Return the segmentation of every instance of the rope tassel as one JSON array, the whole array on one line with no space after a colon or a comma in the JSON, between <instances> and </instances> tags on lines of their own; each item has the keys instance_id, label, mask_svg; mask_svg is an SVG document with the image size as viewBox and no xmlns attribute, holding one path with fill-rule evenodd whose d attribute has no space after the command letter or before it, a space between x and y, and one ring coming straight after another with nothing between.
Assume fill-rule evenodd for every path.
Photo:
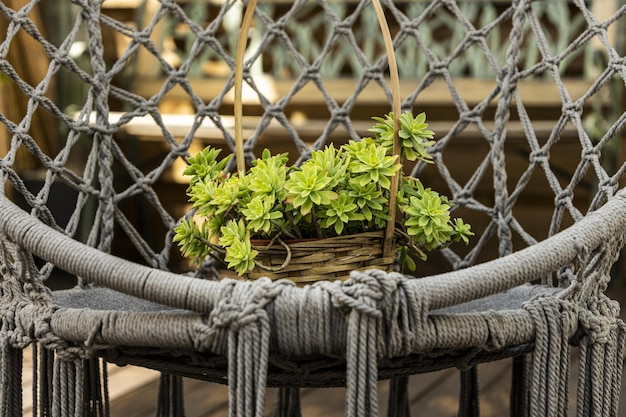
<instances>
[{"instance_id":1,"label":"rope tassel","mask_svg":"<svg viewBox=\"0 0 626 417\"><path fill-rule=\"evenodd\" d=\"M291 387L287 388L279 388L278 393L278 403L274 417L301 417L300 391L298 387Z\"/></svg>"},{"instance_id":2,"label":"rope tassel","mask_svg":"<svg viewBox=\"0 0 626 417\"><path fill-rule=\"evenodd\" d=\"M378 304L385 294L380 279L366 273L353 272L350 279L343 284L338 282L328 287L336 307L346 307L350 309L347 321L347 336L346 359L347 363L346 378L346 417L365 417L378 415L378 369L377 365L378 355L378 345L381 341L381 322L383 313L379 309Z\"/></svg>"},{"instance_id":3,"label":"rope tassel","mask_svg":"<svg viewBox=\"0 0 626 417\"><path fill-rule=\"evenodd\" d=\"M53 398L52 417L71 417L81 415L80 411L77 407L79 403L82 403L82 396L83 392L78 382L81 378L82 374L81 363L78 359L62 360L57 356L54 361L53 386Z\"/></svg>"},{"instance_id":4,"label":"rope tassel","mask_svg":"<svg viewBox=\"0 0 626 417\"><path fill-rule=\"evenodd\" d=\"M42 415L46 414L48 397L51 393L51 417L72 417L76 416L87 417L105 417L109 415L107 388L106 365L93 356L85 359L70 353L57 351L56 354L48 350L48 355L52 357L53 369L50 382L44 387L43 383L41 389ZM45 379L50 377L46 371L47 365L42 362L41 377Z\"/></svg>"},{"instance_id":5,"label":"rope tassel","mask_svg":"<svg viewBox=\"0 0 626 417\"><path fill-rule=\"evenodd\" d=\"M529 417L529 410L528 406L529 402L529 394L530 388L529 384L530 362L530 354L513 358L512 365L511 391L510 394L510 417Z\"/></svg>"},{"instance_id":6,"label":"rope tassel","mask_svg":"<svg viewBox=\"0 0 626 417\"><path fill-rule=\"evenodd\" d=\"M2 372L0 375L0 403L1 415L4 417L12 417L22 414L22 365L23 363L22 350L14 347L10 345L10 341L6 338L2 338L2 344L0 352L0 361Z\"/></svg>"},{"instance_id":7,"label":"rope tassel","mask_svg":"<svg viewBox=\"0 0 626 417\"><path fill-rule=\"evenodd\" d=\"M185 415L184 407L183 384L182 377L163 373L160 375L157 414L156 412L157 417L184 417Z\"/></svg>"},{"instance_id":8,"label":"rope tassel","mask_svg":"<svg viewBox=\"0 0 626 417\"><path fill-rule=\"evenodd\" d=\"M225 349L228 357L229 417L262 417L265 413L265 401L269 355L270 329L269 317L265 308L282 290L282 286L272 286L270 279L262 278L257 280L255 286L251 286L249 282L235 281L221 288L223 292L218 304L208 317L208 323L196 326L194 335L196 348L200 351L224 351L224 334L226 334L227 341Z\"/></svg>"},{"instance_id":9,"label":"rope tassel","mask_svg":"<svg viewBox=\"0 0 626 417\"><path fill-rule=\"evenodd\" d=\"M623 362L624 345L626 340L626 326L622 320L614 316L598 315L593 315L586 311L580 315L581 328L586 333L580 340L579 372L577 396L577 416L616 416L619 402Z\"/></svg>"},{"instance_id":10,"label":"rope tassel","mask_svg":"<svg viewBox=\"0 0 626 417\"><path fill-rule=\"evenodd\" d=\"M257 323L253 322L245 324L239 329L231 329L229 336L229 367L228 371L229 385L230 417L244 417L249 416L262 417L264 412L269 346L269 322L266 315L259 314Z\"/></svg>"},{"instance_id":11,"label":"rope tassel","mask_svg":"<svg viewBox=\"0 0 626 417\"><path fill-rule=\"evenodd\" d=\"M346 384L346 417L378 416L377 390L378 375L377 366L377 336L379 317L364 315L356 309L350 313L348 325L347 367Z\"/></svg>"},{"instance_id":12,"label":"rope tassel","mask_svg":"<svg viewBox=\"0 0 626 417\"><path fill-rule=\"evenodd\" d=\"M536 330L535 343L530 373L530 417L561 417L567 415L568 384L569 378L570 352L569 341L577 328L576 309L574 304L553 297L541 296L526 302L523 307L528 311L535 323Z\"/></svg>"},{"instance_id":13,"label":"rope tassel","mask_svg":"<svg viewBox=\"0 0 626 417\"><path fill-rule=\"evenodd\" d=\"M461 388L460 392L459 417L477 417L480 415L479 408L479 395L478 374L476 366L472 366L471 368L462 370L460 374L461 380L460 379Z\"/></svg>"},{"instance_id":14,"label":"rope tassel","mask_svg":"<svg viewBox=\"0 0 626 417\"><path fill-rule=\"evenodd\" d=\"M402 376L390 380L389 396L388 403L388 411L387 415L390 417L410 417L410 415L408 385L409 380L408 376Z\"/></svg>"}]
</instances>

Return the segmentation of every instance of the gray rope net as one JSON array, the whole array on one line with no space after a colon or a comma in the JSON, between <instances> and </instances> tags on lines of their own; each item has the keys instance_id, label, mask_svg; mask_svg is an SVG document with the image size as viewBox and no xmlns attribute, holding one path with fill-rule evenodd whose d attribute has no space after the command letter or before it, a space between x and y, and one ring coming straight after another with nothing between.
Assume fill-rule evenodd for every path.
<instances>
[{"instance_id":1,"label":"gray rope net","mask_svg":"<svg viewBox=\"0 0 626 417\"><path fill-rule=\"evenodd\" d=\"M5 416L21 415L21 350L32 343L36 360L35 395L39 416L108 415L105 362L140 365L162 371L158 415L183 415L181 376L229 384L232 416L263 416L266 386L280 386L277 416L299 416L298 386L346 386L346 416L378 415L377 380L391 379L389 416L408 416L408 375L451 367L461 369L460 416L479 415L476 363L513 357L511 416L559 416L567 413L570 348L578 346L577 415L609 416L617 414L625 332L617 304L604 296L626 232L626 199L620 188L626 168L621 148L626 68L621 41L626 6L579 1L456 2L451 0L384 3L400 66L403 110L425 111L438 140L431 150L435 164L416 163L411 174L453 199L455 212L474 226L471 246L450 246L419 267L415 277L395 272L355 272L347 282L324 282L302 288L285 281L220 279L219 265L210 262L192 271L172 243L174 227L189 211L180 172L189 156L208 143L234 153L232 95L235 46L243 4L239 2L143 2L134 25L110 12L106 2L77 0L61 7L71 17L64 30L51 30L45 5L36 1L0 2L3 35L0 45L0 141L0 255L2 326L0 408ZM293 2L260 2L244 68L246 157L250 163L266 146L277 152L287 150L295 163L326 145L364 136L371 120L389 111L388 64L380 38L371 29L375 22L369 0L342 3L300 0ZM68 290L50 290L63 270L78 278L78 287Z\"/></svg>"}]
</instances>

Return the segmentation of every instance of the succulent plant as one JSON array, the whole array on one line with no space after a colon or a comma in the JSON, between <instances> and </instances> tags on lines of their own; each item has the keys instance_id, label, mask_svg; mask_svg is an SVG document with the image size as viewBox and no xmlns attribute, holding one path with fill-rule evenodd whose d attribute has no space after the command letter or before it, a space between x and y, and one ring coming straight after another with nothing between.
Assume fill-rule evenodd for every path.
<instances>
[{"instance_id":1,"label":"succulent plant","mask_svg":"<svg viewBox=\"0 0 626 417\"><path fill-rule=\"evenodd\" d=\"M187 192L196 216L183 219L176 228L175 239L184 255L198 262L217 251L232 270L242 275L254 267L258 251L251 245L251 239L321 238L362 232L383 230L390 219L389 195L393 176L402 169L402 158L433 163L426 149L433 145L433 132L428 130L424 113L414 117L408 112L400 116L401 159L393 153L393 115L373 119L377 122L371 130L375 137L349 142L338 148L333 145L312 152L311 157L300 166L289 166L287 154L272 155L266 149L246 173L227 173L226 166L231 155L218 161L219 150L208 147L190 160L184 174L192 176ZM401 261L411 269L416 267L413 257L425 259L426 253L454 242L467 242L472 228L461 219L452 219L450 213L453 203L430 188L425 188L419 179L407 177L401 172L396 208L400 218L396 219L396 229L402 238L399 253Z\"/></svg>"}]
</instances>

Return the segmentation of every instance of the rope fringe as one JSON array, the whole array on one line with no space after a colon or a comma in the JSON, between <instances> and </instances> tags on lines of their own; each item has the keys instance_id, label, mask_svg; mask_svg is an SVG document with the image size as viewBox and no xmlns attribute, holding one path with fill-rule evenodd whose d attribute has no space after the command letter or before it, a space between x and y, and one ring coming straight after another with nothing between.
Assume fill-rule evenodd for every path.
<instances>
[{"instance_id":1,"label":"rope fringe","mask_svg":"<svg viewBox=\"0 0 626 417\"><path fill-rule=\"evenodd\" d=\"M156 417L184 417L185 415L184 405L183 384L182 377L165 373L161 373L159 384L159 388L157 410Z\"/></svg>"},{"instance_id":2,"label":"rope fringe","mask_svg":"<svg viewBox=\"0 0 626 417\"><path fill-rule=\"evenodd\" d=\"M352 272L349 280L344 283L337 282L328 287L337 308L350 308L347 319L347 333L348 331L346 354L346 417L365 417L378 415L378 397L377 393L378 371L377 365L378 353L378 344L383 342L381 325L382 313L379 309L378 304L385 296L382 275L372 271L366 273Z\"/></svg>"},{"instance_id":3,"label":"rope fringe","mask_svg":"<svg viewBox=\"0 0 626 417\"><path fill-rule=\"evenodd\" d=\"M529 378L530 372L531 354L514 357L513 359L512 366L512 373L510 399L510 413L511 417L529 417Z\"/></svg>"},{"instance_id":4,"label":"rope fringe","mask_svg":"<svg viewBox=\"0 0 626 417\"><path fill-rule=\"evenodd\" d=\"M535 322L536 330L536 338L530 373L530 417L560 417L568 414L568 387L570 364L570 342L579 345L579 371L577 393L577 416L614 416L617 412L619 400L619 389L623 364L622 357L626 337L624 324L618 317L615 305L607 299L594 300L585 309L573 302L552 297L540 296L524 304L524 308L529 312Z\"/></svg>"},{"instance_id":5,"label":"rope fringe","mask_svg":"<svg viewBox=\"0 0 626 417\"><path fill-rule=\"evenodd\" d=\"M528 311L536 325L535 348L532 358L530 381L530 417L554 417L567 415L567 401L570 361L570 352L569 341L577 329L577 321L575 305L553 297L540 296L524 304L524 308Z\"/></svg>"},{"instance_id":6,"label":"rope fringe","mask_svg":"<svg viewBox=\"0 0 626 417\"><path fill-rule=\"evenodd\" d=\"M84 358L64 352L56 352L48 348L39 349L34 346L33 351L33 416L51 417L106 417L110 415L106 364L103 360L93 357ZM35 405L39 403L39 410Z\"/></svg>"},{"instance_id":7,"label":"rope fringe","mask_svg":"<svg viewBox=\"0 0 626 417\"><path fill-rule=\"evenodd\" d=\"M253 286L251 282L233 281L223 289L223 293L217 306L208 317L208 323L196 326L195 331L195 344L199 351L210 349L215 352L223 352L226 347L228 359L229 403L229 417L262 417L264 414L269 352L270 330L269 316L265 309L282 290L284 285L275 285L267 278L260 278ZM224 347L224 333L228 341Z\"/></svg>"},{"instance_id":8,"label":"rope fringe","mask_svg":"<svg viewBox=\"0 0 626 417\"><path fill-rule=\"evenodd\" d=\"M11 346L8 339L3 337L1 341L0 354L0 362L2 371L0 374L0 409L2 417L14 417L22 414L22 369L23 363L22 350Z\"/></svg>"},{"instance_id":9,"label":"rope fringe","mask_svg":"<svg viewBox=\"0 0 626 417\"><path fill-rule=\"evenodd\" d=\"M408 387L408 376L404 376L389 380L390 387L389 389L388 410L388 417L410 417L410 409Z\"/></svg>"},{"instance_id":10,"label":"rope fringe","mask_svg":"<svg viewBox=\"0 0 626 417\"><path fill-rule=\"evenodd\" d=\"M623 363L624 343L626 339L626 326L622 320L613 316L598 316L590 320L590 311L582 310L580 317L580 321L584 334L580 339L579 373L577 395L577 417L592 416L616 416L618 410ZM600 322L602 326L598 326Z\"/></svg>"},{"instance_id":11,"label":"rope fringe","mask_svg":"<svg viewBox=\"0 0 626 417\"><path fill-rule=\"evenodd\" d=\"M479 389L477 368L474 366L466 370L462 370L460 373L460 378L461 385L459 407L458 417L479 417L480 414L479 409Z\"/></svg>"},{"instance_id":12,"label":"rope fringe","mask_svg":"<svg viewBox=\"0 0 626 417\"><path fill-rule=\"evenodd\" d=\"M278 402L274 417L301 417L300 390L296 387L291 387L287 388L278 388Z\"/></svg>"}]
</instances>

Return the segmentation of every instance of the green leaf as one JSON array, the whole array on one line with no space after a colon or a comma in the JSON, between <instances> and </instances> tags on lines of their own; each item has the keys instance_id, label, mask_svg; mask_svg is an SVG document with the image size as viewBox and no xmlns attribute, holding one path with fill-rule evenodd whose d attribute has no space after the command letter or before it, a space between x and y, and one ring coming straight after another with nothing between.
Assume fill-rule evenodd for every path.
<instances>
[{"instance_id":1,"label":"green leaf","mask_svg":"<svg viewBox=\"0 0 626 417\"><path fill-rule=\"evenodd\" d=\"M233 269L240 275L242 275L254 268L255 265L254 260L258 254L258 251L252 249L249 239L244 240L235 240L226 250L226 255L224 259L228 264L228 268Z\"/></svg>"},{"instance_id":2,"label":"green leaf","mask_svg":"<svg viewBox=\"0 0 626 417\"><path fill-rule=\"evenodd\" d=\"M303 205L302 203L301 210L301 214L304 216L311 212L313 205L313 204L312 200L308 199L307 198Z\"/></svg>"},{"instance_id":3,"label":"green leaf","mask_svg":"<svg viewBox=\"0 0 626 417\"><path fill-rule=\"evenodd\" d=\"M199 181L204 181L205 179L214 180L220 176L224 175L225 166L232 157L232 155L229 155L220 161L217 160L221 150L208 146L196 155L188 159L188 165L182 174L191 176L190 185L192 185Z\"/></svg>"},{"instance_id":4,"label":"green leaf","mask_svg":"<svg viewBox=\"0 0 626 417\"><path fill-rule=\"evenodd\" d=\"M245 224L242 219L237 220L239 221L231 220L221 227L220 230L221 235L219 240L219 244L224 247L231 246L236 240L243 241L247 238L247 232Z\"/></svg>"}]
</instances>

